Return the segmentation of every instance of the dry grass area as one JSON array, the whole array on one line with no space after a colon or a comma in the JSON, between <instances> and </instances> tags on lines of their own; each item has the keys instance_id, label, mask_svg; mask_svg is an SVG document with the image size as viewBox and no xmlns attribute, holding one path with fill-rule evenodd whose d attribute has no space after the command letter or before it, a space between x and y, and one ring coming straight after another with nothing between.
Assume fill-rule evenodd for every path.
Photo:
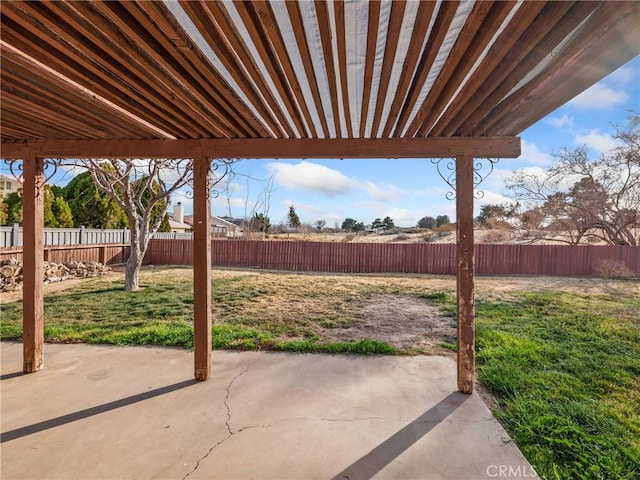
<instances>
[{"instance_id":1,"label":"dry grass area","mask_svg":"<svg viewBox=\"0 0 640 480\"><path fill-rule=\"evenodd\" d=\"M357 234L342 232L321 232L313 231L305 233L289 233L269 234L265 240L276 241L290 240L316 242L338 242L361 243L456 243L455 225L451 225L433 230L426 230L415 233L394 233L380 234L369 232L362 232ZM530 244L533 240L517 232L501 229L474 229L475 243L502 244ZM535 244L566 244L552 239L536 240ZM589 244L602 244L594 241Z\"/></svg>"},{"instance_id":2,"label":"dry grass area","mask_svg":"<svg viewBox=\"0 0 640 480\"><path fill-rule=\"evenodd\" d=\"M283 340L292 341L308 339L310 334L320 342L340 342L370 339L385 342L400 350L419 353L452 354L445 346L455 344L455 321L450 311L455 295L455 276L415 275L358 275L274 272L254 270L217 269L212 271L214 324L260 329L268 325L272 333ZM640 282L595 278L537 277L483 277L476 278L476 297L478 301L509 301L523 292L631 295L640 297ZM101 278L77 279L47 285L43 288L47 297L63 296L77 290L90 291L116 287L124 283L122 270L115 270ZM192 273L191 268L157 268L144 268L140 281L141 287L161 284L170 289L172 285L190 297ZM21 299L21 291L1 294L0 303L9 303ZM449 311L433 299L448 299Z\"/></svg>"},{"instance_id":3,"label":"dry grass area","mask_svg":"<svg viewBox=\"0 0 640 480\"><path fill-rule=\"evenodd\" d=\"M271 282L275 285L290 282L292 276L296 278L295 284L301 288L319 290L324 286L336 284L338 289L348 291L350 287L366 285L404 288L425 293L440 291L455 295L455 277L451 276L399 274L367 275L332 274L299 272L293 273L228 268L213 270L212 275L213 280L241 276L258 277L264 279L260 283ZM572 293L640 295L640 285L639 281L588 277L532 276L476 276L476 295L478 299L489 300L508 297L515 292L563 292ZM141 276L142 283L149 283L157 280L182 282L192 278L192 270L187 267L144 267ZM99 282L101 278L82 278L44 285L44 295L56 294L81 284ZM22 298L22 291L0 293L0 304L13 302ZM116 268L103 277L111 282L123 276L123 268Z\"/></svg>"},{"instance_id":4,"label":"dry grass area","mask_svg":"<svg viewBox=\"0 0 640 480\"><path fill-rule=\"evenodd\" d=\"M298 241L321 242L338 242L361 243L422 243L426 242L437 243L455 243L455 230L433 233L426 231L418 233L383 234L369 233L362 232L357 234L344 232L318 232L316 231L304 233L289 233L271 234L267 236L266 240L274 241L293 240Z\"/></svg>"}]
</instances>

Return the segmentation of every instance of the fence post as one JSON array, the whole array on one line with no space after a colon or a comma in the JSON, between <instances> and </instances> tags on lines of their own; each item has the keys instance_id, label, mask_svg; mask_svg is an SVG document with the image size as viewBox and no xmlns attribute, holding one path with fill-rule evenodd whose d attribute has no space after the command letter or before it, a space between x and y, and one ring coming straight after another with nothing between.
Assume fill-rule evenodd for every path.
<instances>
[{"instance_id":1,"label":"fence post","mask_svg":"<svg viewBox=\"0 0 640 480\"><path fill-rule=\"evenodd\" d=\"M18 223L14 223L12 227L11 233L10 244L7 246L13 247L20 246L19 244L18 246L19 234L19 225Z\"/></svg>"},{"instance_id":2,"label":"fence post","mask_svg":"<svg viewBox=\"0 0 640 480\"><path fill-rule=\"evenodd\" d=\"M85 226L82 226L81 224L79 231L79 238L78 240L79 244L84 244L85 238Z\"/></svg>"}]
</instances>

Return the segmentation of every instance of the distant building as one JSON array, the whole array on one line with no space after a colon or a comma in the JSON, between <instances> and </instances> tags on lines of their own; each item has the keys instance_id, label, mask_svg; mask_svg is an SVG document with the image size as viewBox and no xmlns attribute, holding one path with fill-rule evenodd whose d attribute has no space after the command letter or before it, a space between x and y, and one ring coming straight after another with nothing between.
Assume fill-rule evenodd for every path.
<instances>
[{"instance_id":1,"label":"distant building","mask_svg":"<svg viewBox=\"0 0 640 480\"><path fill-rule=\"evenodd\" d=\"M242 236L242 229L240 226L225 219L211 215L211 234L215 237L238 237ZM184 222L192 228L193 222L193 216L184 216Z\"/></svg>"},{"instance_id":2,"label":"distant building","mask_svg":"<svg viewBox=\"0 0 640 480\"><path fill-rule=\"evenodd\" d=\"M185 223L184 211L182 203L178 202L174 207L173 212L168 214L169 216L169 221L171 232L183 233L192 232L192 225Z\"/></svg>"},{"instance_id":3,"label":"distant building","mask_svg":"<svg viewBox=\"0 0 640 480\"><path fill-rule=\"evenodd\" d=\"M11 193L16 192L22 187L21 183L17 180L14 177L0 174L0 199L3 198Z\"/></svg>"}]
</instances>

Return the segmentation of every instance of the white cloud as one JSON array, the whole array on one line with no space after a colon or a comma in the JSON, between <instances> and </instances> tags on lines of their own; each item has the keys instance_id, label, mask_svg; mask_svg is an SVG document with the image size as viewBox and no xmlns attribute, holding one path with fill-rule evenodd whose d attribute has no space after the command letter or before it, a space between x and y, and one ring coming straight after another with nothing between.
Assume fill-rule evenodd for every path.
<instances>
[{"instance_id":1,"label":"white cloud","mask_svg":"<svg viewBox=\"0 0 640 480\"><path fill-rule=\"evenodd\" d=\"M550 164L553 160L552 156L539 150L536 144L532 143L522 140L522 152L519 160L527 163L531 165L546 165Z\"/></svg>"},{"instance_id":2,"label":"white cloud","mask_svg":"<svg viewBox=\"0 0 640 480\"><path fill-rule=\"evenodd\" d=\"M475 210L479 212L480 207L487 204L494 205L498 205L514 203L514 200L501 194L497 192L490 191L484 190L482 198L478 199L475 203Z\"/></svg>"},{"instance_id":3,"label":"white cloud","mask_svg":"<svg viewBox=\"0 0 640 480\"><path fill-rule=\"evenodd\" d=\"M212 211L213 214L218 216L223 215L239 216L241 217L248 216L252 213L251 210L255 204L255 203L239 197L234 197L232 196L228 197L223 194L211 199Z\"/></svg>"},{"instance_id":4,"label":"white cloud","mask_svg":"<svg viewBox=\"0 0 640 480\"><path fill-rule=\"evenodd\" d=\"M441 185L435 186L431 188L427 189L423 189L417 190L411 192L412 196L419 198L434 198L443 197L452 189L447 186L443 179L441 181Z\"/></svg>"},{"instance_id":5,"label":"white cloud","mask_svg":"<svg viewBox=\"0 0 640 480\"><path fill-rule=\"evenodd\" d=\"M617 70L609 75L606 79L608 81L620 85L632 84L632 82L637 82L638 74L638 69L630 65L622 67Z\"/></svg>"},{"instance_id":6,"label":"white cloud","mask_svg":"<svg viewBox=\"0 0 640 480\"><path fill-rule=\"evenodd\" d=\"M566 114L561 117L556 117L546 118L545 122L556 128L561 129L565 128L571 130L573 126L574 118Z\"/></svg>"},{"instance_id":7,"label":"white cloud","mask_svg":"<svg viewBox=\"0 0 640 480\"><path fill-rule=\"evenodd\" d=\"M369 181L360 182L361 187L373 198L380 201L385 201L398 200L399 198L404 192L403 190L390 184L382 184L379 186Z\"/></svg>"},{"instance_id":8,"label":"white cloud","mask_svg":"<svg viewBox=\"0 0 640 480\"><path fill-rule=\"evenodd\" d=\"M414 212L408 209L391 207L384 210L387 212L382 218L388 216L393 219L395 225L401 227L410 227L416 225L417 219Z\"/></svg>"},{"instance_id":9,"label":"white cloud","mask_svg":"<svg viewBox=\"0 0 640 480\"><path fill-rule=\"evenodd\" d=\"M588 133L588 134L576 137L575 140L577 144L583 144L592 149L600 153L605 153L612 149L616 146L616 140L609 134L603 134L593 130Z\"/></svg>"},{"instance_id":10,"label":"white cloud","mask_svg":"<svg viewBox=\"0 0 640 480\"><path fill-rule=\"evenodd\" d=\"M569 105L581 109L602 109L617 105L623 105L628 102L629 96L624 90L617 90L610 87L601 82L595 84L569 102Z\"/></svg>"},{"instance_id":11,"label":"white cloud","mask_svg":"<svg viewBox=\"0 0 640 480\"><path fill-rule=\"evenodd\" d=\"M535 178L536 177L541 184L548 176L547 172L543 169L536 166L522 168L521 169L525 175ZM580 177L579 175L569 175L562 178L557 185L558 190L566 192L571 188Z\"/></svg>"},{"instance_id":12,"label":"white cloud","mask_svg":"<svg viewBox=\"0 0 640 480\"><path fill-rule=\"evenodd\" d=\"M268 169L275 173L276 181L281 185L288 188L292 188L318 192L330 196L343 195L352 192L357 186L355 181L338 171L325 166L306 161L302 161L297 164L291 164L279 162L274 162L267 165Z\"/></svg>"},{"instance_id":13,"label":"white cloud","mask_svg":"<svg viewBox=\"0 0 640 480\"><path fill-rule=\"evenodd\" d=\"M353 217L366 224L370 224L377 218L383 219L388 216L393 220L396 226L405 227L414 226L417 222L416 212L412 210L405 208L394 207L385 202L380 202L375 201L371 202L358 202L354 205L362 211L367 211L367 216L360 215L363 218Z\"/></svg>"},{"instance_id":14,"label":"white cloud","mask_svg":"<svg viewBox=\"0 0 640 480\"><path fill-rule=\"evenodd\" d=\"M274 172L277 183L284 187L316 192L332 197L340 195L347 195L359 190L366 192L373 199L379 201L386 201L397 200L405 191L391 184L377 184L370 181L349 177L338 171L325 166L306 161L302 161L295 165L279 162L275 162L268 164L267 168Z\"/></svg>"},{"instance_id":15,"label":"white cloud","mask_svg":"<svg viewBox=\"0 0 640 480\"><path fill-rule=\"evenodd\" d=\"M535 178L541 181L547 177L546 171L542 168L538 166L531 166L529 167L525 167L519 170L525 175L529 177Z\"/></svg>"}]
</instances>

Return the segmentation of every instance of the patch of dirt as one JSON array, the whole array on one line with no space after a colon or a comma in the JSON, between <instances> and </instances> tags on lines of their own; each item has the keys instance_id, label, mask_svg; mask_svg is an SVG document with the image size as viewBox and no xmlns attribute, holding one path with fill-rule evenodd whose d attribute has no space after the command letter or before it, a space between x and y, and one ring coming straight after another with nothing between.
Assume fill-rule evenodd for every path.
<instances>
[{"instance_id":1,"label":"patch of dirt","mask_svg":"<svg viewBox=\"0 0 640 480\"><path fill-rule=\"evenodd\" d=\"M427 354L454 354L450 351L441 347L441 343L455 343L456 333L455 319L442 315L439 308L430 304L428 300L410 296L403 296L384 294L378 294L363 300L355 315L359 322L347 328L324 328L325 339L332 341L356 341L366 338L386 342L397 348L413 348Z\"/></svg>"}]
</instances>

